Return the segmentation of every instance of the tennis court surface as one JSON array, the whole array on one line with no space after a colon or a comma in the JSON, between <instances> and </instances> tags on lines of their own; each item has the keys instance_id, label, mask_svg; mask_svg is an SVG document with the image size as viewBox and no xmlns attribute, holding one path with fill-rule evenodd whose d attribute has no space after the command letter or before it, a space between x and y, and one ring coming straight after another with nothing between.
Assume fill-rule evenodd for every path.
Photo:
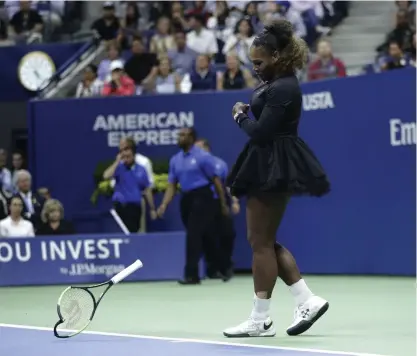
<instances>
[{"instance_id":1,"label":"tennis court surface","mask_svg":"<svg viewBox=\"0 0 417 356\"><path fill-rule=\"evenodd\" d=\"M250 312L252 283L250 277L237 277L229 283L209 281L198 287L182 287L173 282L141 283L122 283L110 291L103 300L92 323L87 331L70 339L58 339L53 336L52 327L57 320L56 301L65 286L0 288L0 356L134 356L138 355L165 356L212 356L246 355L255 356L343 356L416 356L415 342L415 278L349 277L307 277L308 284L331 302L329 312L309 331L300 337L290 337L285 334L285 329L291 321L293 302L285 286L279 284L274 298L272 315L276 324L277 336L273 338L227 339L221 335L222 329L242 320Z\"/></svg>"},{"instance_id":2,"label":"tennis court surface","mask_svg":"<svg viewBox=\"0 0 417 356\"><path fill-rule=\"evenodd\" d=\"M54 339L51 329L43 328L29 328L0 324L1 342L7 345L0 347L1 355L26 356L32 355L53 356L93 355L108 356L123 355L182 356L189 355L210 356L231 355L272 356L311 356L320 354L330 356L354 355L359 356L380 356L376 355L303 349L266 346L224 343L181 339L174 339L94 332L87 332L75 338L64 340Z\"/></svg>"}]
</instances>

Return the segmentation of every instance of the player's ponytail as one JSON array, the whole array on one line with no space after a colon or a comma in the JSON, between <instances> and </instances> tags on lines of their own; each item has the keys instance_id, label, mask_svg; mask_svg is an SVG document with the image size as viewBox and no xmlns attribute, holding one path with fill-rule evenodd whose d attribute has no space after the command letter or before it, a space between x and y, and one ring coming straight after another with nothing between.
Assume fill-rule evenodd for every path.
<instances>
[{"instance_id":1,"label":"player's ponytail","mask_svg":"<svg viewBox=\"0 0 417 356\"><path fill-rule=\"evenodd\" d=\"M264 29L255 39L253 45L256 46L262 46L272 54L278 52L278 65L282 71L294 71L297 69L303 69L308 60L308 47L304 41L298 37L294 36L292 24L286 20L275 20L265 25Z\"/></svg>"}]
</instances>

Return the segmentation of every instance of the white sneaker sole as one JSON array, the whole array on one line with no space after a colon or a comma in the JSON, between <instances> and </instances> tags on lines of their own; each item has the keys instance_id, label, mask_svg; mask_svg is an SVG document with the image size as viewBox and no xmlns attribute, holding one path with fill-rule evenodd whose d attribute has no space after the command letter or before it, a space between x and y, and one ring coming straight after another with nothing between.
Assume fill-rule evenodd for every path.
<instances>
[{"instance_id":1,"label":"white sneaker sole","mask_svg":"<svg viewBox=\"0 0 417 356\"><path fill-rule=\"evenodd\" d=\"M327 301L318 311L316 315L310 320L304 320L299 323L291 328L287 329L287 334L290 336L296 336L301 334L305 332L311 328L315 322L325 314L329 308L329 304Z\"/></svg>"},{"instance_id":2,"label":"white sneaker sole","mask_svg":"<svg viewBox=\"0 0 417 356\"><path fill-rule=\"evenodd\" d=\"M227 333L225 330L223 333L224 336L230 338L241 338L260 337L273 337L277 334L276 333L275 329L271 330L269 330L256 335L251 334L247 333L243 333L237 334Z\"/></svg>"}]
</instances>

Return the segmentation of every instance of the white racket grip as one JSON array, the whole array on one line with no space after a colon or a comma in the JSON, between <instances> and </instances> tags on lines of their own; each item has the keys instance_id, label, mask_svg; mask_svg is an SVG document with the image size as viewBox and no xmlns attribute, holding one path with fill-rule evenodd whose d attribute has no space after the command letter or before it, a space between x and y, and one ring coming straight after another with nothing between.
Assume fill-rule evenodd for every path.
<instances>
[{"instance_id":1,"label":"white racket grip","mask_svg":"<svg viewBox=\"0 0 417 356\"><path fill-rule=\"evenodd\" d=\"M130 275L131 274L143 266L143 263L138 259L132 264L114 276L111 280L114 284L116 284L120 282Z\"/></svg>"}]
</instances>

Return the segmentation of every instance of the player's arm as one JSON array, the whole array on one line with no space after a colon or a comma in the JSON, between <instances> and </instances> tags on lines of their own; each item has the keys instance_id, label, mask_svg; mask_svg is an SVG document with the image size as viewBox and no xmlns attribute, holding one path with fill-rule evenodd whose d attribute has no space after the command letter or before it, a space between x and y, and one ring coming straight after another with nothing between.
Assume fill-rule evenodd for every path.
<instances>
[{"instance_id":1,"label":"player's arm","mask_svg":"<svg viewBox=\"0 0 417 356\"><path fill-rule=\"evenodd\" d=\"M293 91L291 87L279 85L272 85L267 89L266 96L266 102L258 121L251 120L247 114L243 113L236 115L235 120L238 124L249 137L255 140L272 140L289 107L292 103Z\"/></svg>"}]
</instances>

